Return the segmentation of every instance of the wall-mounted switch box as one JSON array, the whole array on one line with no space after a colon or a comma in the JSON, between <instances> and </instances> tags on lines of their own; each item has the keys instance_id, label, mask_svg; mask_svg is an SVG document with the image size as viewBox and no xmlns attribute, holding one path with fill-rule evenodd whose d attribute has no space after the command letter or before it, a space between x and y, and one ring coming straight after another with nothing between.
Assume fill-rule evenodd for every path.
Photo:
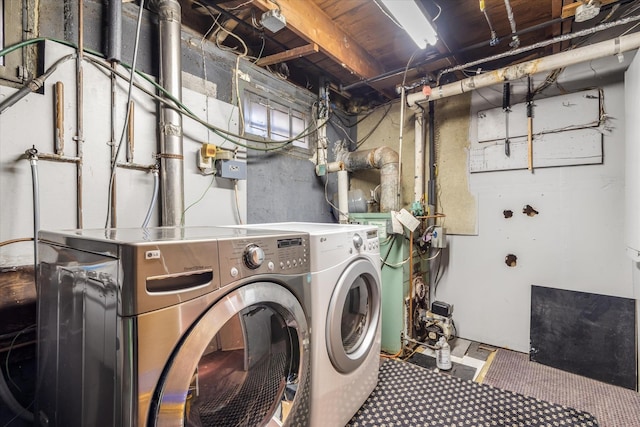
<instances>
[{"instance_id":1,"label":"wall-mounted switch box","mask_svg":"<svg viewBox=\"0 0 640 427\"><path fill-rule=\"evenodd\" d=\"M246 163L241 161L235 160L215 160L216 171L216 175L222 178L244 180L247 178L247 170Z\"/></svg>"}]
</instances>

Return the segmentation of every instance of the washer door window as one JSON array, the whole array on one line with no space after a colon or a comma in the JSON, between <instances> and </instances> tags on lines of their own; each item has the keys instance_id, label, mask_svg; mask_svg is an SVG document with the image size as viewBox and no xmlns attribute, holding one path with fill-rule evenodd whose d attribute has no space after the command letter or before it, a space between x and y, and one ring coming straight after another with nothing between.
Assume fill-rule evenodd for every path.
<instances>
[{"instance_id":1,"label":"washer door window","mask_svg":"<svg viewBox=\"0 0 640 427\"><path fill-rule=\"evenodd\" d=\"M327 322L326 337L327 347L330 359L333 365L339 372L348 373L360 366L369 353L376 337L376 333L380 312L380 290L379 275L372 263L365 260L359 259L348 266L341 276L333 292L329 306Z\"/></svg>"},{"instance_id":2,"label":"washer door window","mask_svg":"<svg viewBox=\"0 0 640 427\"><path fill-rule=\"evenodd\" d=\"M235 290L213 305L201 318L182 341L165 370L164 378L155 395L155 422L151 425L164 426L222 427L227 426L262 426L276 420L274 425L291 424L306 424L308 365L308 330L303 310L295 297L283 287L272 283L254 283Z\"/></svg>"}]
</instances>

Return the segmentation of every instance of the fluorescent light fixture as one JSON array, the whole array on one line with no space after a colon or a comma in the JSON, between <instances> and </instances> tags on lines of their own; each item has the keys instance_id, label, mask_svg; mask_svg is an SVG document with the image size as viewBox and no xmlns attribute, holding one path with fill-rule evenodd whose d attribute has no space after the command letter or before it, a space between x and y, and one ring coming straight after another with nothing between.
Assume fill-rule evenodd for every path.
<instances>
[{"instance_id":1,"label":"fluorescent light fixture","mask_svg":"<svg viewBox=\"0 0 640 427\"><path fill-rule=\"evenodd\" d=\"M437 41L437 35L434 28L414 0L380 0L385 7L393 16L418 46L422 49L426 48L427 44L435 45Z\"/></svg>"}]
</instances>

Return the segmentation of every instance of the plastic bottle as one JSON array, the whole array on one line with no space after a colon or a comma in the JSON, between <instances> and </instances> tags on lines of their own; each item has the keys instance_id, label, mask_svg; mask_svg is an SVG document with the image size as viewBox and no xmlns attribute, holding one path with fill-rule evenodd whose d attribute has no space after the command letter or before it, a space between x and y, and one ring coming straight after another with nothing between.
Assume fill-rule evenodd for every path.
<instances>
[{"instance_id":1,"label":"plastic bottle","mask_svg":"<svg viewBox=\"0 0 640 427\"><path fill-rule=\"evenodd\" d=\"M450 349L450 347L445 337L442 335L436 345L436 364L438 369L443 370L450 370L452 367Z\"/></svg>"}]
</instances>

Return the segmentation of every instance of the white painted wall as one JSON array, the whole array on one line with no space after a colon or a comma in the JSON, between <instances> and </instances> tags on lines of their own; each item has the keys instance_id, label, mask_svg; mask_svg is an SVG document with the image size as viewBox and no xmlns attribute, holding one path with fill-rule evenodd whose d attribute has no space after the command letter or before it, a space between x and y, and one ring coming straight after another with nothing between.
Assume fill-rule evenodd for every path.
<instances>
[{"instance_id":1,"label":"white painted wall","mask_svg":"<svg viewBox=\"0 0 640 427\"><path fill-rule=\"evenodd\" d=\"M625 139L624 82L600 83L608 59L565 71L561 80L566 87L572 87L570 82L586 77L595 86L603 86L605 110L609 117L604 135L604 164L538 169L533 174L525 170L478 173L469 175L469 188L478 200L478 234L474 236L448 236L449 247L444 272L437 288L436 299L454 304L454 318L460 336L529 353L530 285L537 285L623 297L633 297L632 270L625 253L624 236ZM501 86L473 92L469 135L472 148L477 147L476 112L501 104ZM511 253L518 256L517 266L511 269L504 263L505 256ZM539 211L539 215L529 218L521 210L527 203ZM505 219L502 212L506 209L514 211L513 219Z\"/></svg>"},{"instance_id":2,"label":"white painted wall","mask_svg":"<svg viewBox=\"0 0 640 427\"><path fill-rule=\"evenodd\" d=\"M626 203L625 216L625 231L627 254L630 255L633 274L634 297L636 301L636 318L638 322L637 335L640 330L640 262L637 262L640 245L640 223L638 219L640 215L640 172L638 166L640 159L640 122L638 118L640 114L640 56L637 56L625 74L625 108L626 118L625 125L627 138L626 151L626 167L625 171L627 184L625 188ZM637 339L638 349L638 372L640 372L640 339ZM640 391L640 375L638 381Z\"/></svg>"},{"instance_id":3,"label":"white painted wall","mask_svg":"<svg viewBox=\"0 0 640 427\"><path fill-rule=\"evenodd\" d=\"M33 144L40 152L53 153L53 86L57 80L65 84L65 155L74 156L76 145L72 139L75 134L75 61L69 61L61 66L45 83L45 95L31 94L0 115L0 241L33 236L31 175L29 162L19 158ZM84 228L103 228L105 223L108 191L110 152L110 81L103 71L85 62L84 69L85 92L84 129L84 175L83 209ZM231 181L198 174L196 167L196 153L203 141L231 148L230 144L189 119L184 119L185 191L185 207L195 202L204 194L203 198L186 213L185 225L231 225L246 220L246 182L240 180L237 191L238 208L236 206L236 192ZM76 227L76 173L74 164L39 161L41 220L41 229L69 229ZM117 174L117 211L118 227L139 227L143 222L152 196L153 178L150 173L119 168ZM136 103L135 118L135 142L134 163L154 164L153 154L158 152L156 117L156 104L146 95L134 88L133 98ZM183 101L193 111L215 125L238 132L237 108L205 95L204 87L183 90ZM33 245L28 242L0 247L0 267L27 265L33 262ZM126 84L119 79L117 129L116 138L120 137L125 115ZM45 57L46 67L73 50L53 43L47 43ZM0 102L15 90L0 85ZM150 226L159 225L159 206L156 207ZM124 161L124 147L120 159Z\"/></svg>"}]
</instances>

